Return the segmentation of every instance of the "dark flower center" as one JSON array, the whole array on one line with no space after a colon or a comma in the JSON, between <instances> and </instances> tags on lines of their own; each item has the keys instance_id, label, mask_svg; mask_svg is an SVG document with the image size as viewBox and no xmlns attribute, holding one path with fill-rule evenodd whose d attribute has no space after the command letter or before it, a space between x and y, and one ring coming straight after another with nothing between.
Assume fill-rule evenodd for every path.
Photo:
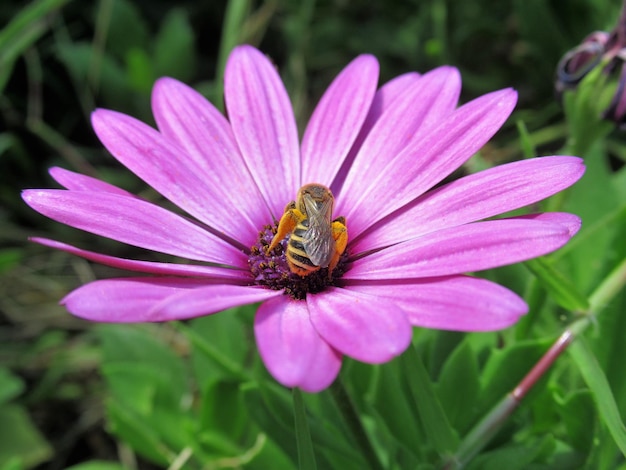
<instances>
[{"instance_id":1,"label":"dark flower center","mask_svg":"<svg viewBox=\"0 0 626 470\"><path fill-rule=\"evenodd\" d=\"M321 268L305 276L301 276L292 272L287 262L286 252L289 236L277 244L271 252L267 253L267 249L276 233L276 225L266 225L259 233L257 243L251 247L248 263L255 283L273 290L283 290L286 295L298 300L305 299L308 293L319 293L329 286L335 286L347 269L347 251L343 253L337 265L329 277L328 268Z\"/></svg>"}]
</instances>

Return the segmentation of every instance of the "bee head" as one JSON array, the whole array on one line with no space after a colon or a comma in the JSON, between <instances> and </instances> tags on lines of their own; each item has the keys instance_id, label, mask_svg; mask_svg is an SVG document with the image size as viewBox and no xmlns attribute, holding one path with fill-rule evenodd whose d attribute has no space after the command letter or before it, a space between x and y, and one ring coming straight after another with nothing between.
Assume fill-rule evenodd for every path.
<instances>
[{"instance_id":1,"label":"bee head","mask_svg":"<svg viewBox=\"0 0 626 470\"><path fill-rule=\"evenodd\" d=\"M307 212L306 207L315 207L319 211L326 207L330 204L331 211L332 213L332 206L334 202L334 198L330 189L323 185L315 183L310 183L301 187L298 193L297 204L299 209Z\"/></svg>"}]
</instances>

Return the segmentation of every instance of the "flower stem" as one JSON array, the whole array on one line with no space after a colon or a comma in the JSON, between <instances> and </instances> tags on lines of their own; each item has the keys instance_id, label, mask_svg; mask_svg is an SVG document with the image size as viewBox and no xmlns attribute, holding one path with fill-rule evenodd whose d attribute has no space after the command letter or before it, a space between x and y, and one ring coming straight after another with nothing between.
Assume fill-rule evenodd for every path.
<instances>
[{"instance_id":1,"label":"flower stem","mask_svg":"<svg viewBox=\"0 0 626 470\"><path fill-rule=\"evenodd\" d=\"M305 407L301 392L298 388L293 388L292 392L294 415L296 438L297 445L299 470L313 470L317 469L316 460L307 419Z\"/></svg>"},{"instance_id":2,"label":"flower stem","mask_svg":"<svg viewBox=\"0 0 626 470\"><path fill-rule=\"evenodd\" d=\"M364 458L373 470L383 470L384 468L379 459L362 424L355 406L340 378L338 378L330 388L330 390L337 406L342 415L345 422L351 431Z\"/></svg>"},{"instance_id":3,"label":"flower stem","mask_svg":"<svg viewBox=\"0 0 626 470\"><path fill-rule=\"evenodd\" d=\"M537 381L548 371L550 367L576 337L582 333L591 322L593 315L597 314L616 295L620 292L626 283L626 259L624 259L605 279L589 298L590 307L588 312L569 326L513 390L506 395L464 438L454 456L444 462L442 468L446 470L457 470L463 468L491 439L498 432L502 425L514 411Z\"/></svg>"}]
</instances>

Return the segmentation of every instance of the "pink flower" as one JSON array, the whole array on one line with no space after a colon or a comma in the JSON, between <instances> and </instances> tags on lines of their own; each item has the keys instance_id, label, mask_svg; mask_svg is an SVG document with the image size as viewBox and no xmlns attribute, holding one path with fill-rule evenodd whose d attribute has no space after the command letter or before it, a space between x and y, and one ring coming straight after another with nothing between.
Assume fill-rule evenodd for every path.
<instances>
[{"instance_id":1,"label":"pink flower","mask_svg":"<svg viewBox=\"0 0 626 470\"><path fill-rule=\"evenodd\" d=\"M468 331L500 330L516 322L528 309L517 295L497 284L462 273L488 269L544 255L564 245L581 226L578 217L564 213L547 213L480 221L536 202L572 185L585 171L580 159L573 157L545 157L502 165L432 189L482 147L500 127L514 108L517 93L510 89L492 92L457 108L461 85L458 70L444 66L421 76L411 73L397 77L377 90L378 64L374 57L362 54L347 66L333 82L316 107L300 144L293 112L283 84L271 62L252 46L239 46L231 54L224 77L228 120L194 90L170 78L159 79L153 90L152 104L158 130L121 113L97 109L91 119L102 144L124 165L194 219L179 215L102 181L56 167L50 173L66 190L28 189L23 198L32 208L59 222L135 246L187 259L189 263L162 263L115 258L46 239L33 240L102 264L146 274L136 277L97 280L76 289L61 301L71 313L85 319L107 322L165 321L206 315L243 304L261 302L254 325L258 349L269 371L280 383L312 392L326 388L338 375L343 354L367 363L382 363L405 351L411 340L412 326ZM271 230L301 186L314 182L330 187L336 199L333 217L345 216L349 237L347 249L332 277L323 270L303 278L290 272L281 249L266 255L265 248L273 236Z\"/></svg>"}]
</instances>

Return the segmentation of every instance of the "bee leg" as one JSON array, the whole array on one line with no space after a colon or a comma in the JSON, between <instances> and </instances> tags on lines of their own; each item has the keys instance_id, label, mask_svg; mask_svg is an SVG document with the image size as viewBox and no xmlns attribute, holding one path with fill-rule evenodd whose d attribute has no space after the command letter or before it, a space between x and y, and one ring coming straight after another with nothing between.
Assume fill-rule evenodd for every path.
<instances>
[{"instance_id":1,"label":"bee leg","mask_svg":"<svg viewBox=\"0 0 626 470\"><path fill-rule=\"evenodd\" d=\"M339 217L332 222L332 235L335 242L335 252L329 264L328 271L329 279L332 275L332 273L337 264L341 256L344 252L346 248L348 240L348 235L344 217Z\"/></svg>"},{"instance_id":2,"label":"bee leg","mask_svg":"<svg viewBox=\"0 0 626 470\"><path fill-rule=\"evenodd\" d=\"M305 219L305 215L297 209L296 209L294 200L286 206L285 211L280 220L277 228L277 232L273 238L269 246L266 251L267 255L274 249L276 245L290 233L291 233L299 222Z\"/></svg>"}]
</instances>

